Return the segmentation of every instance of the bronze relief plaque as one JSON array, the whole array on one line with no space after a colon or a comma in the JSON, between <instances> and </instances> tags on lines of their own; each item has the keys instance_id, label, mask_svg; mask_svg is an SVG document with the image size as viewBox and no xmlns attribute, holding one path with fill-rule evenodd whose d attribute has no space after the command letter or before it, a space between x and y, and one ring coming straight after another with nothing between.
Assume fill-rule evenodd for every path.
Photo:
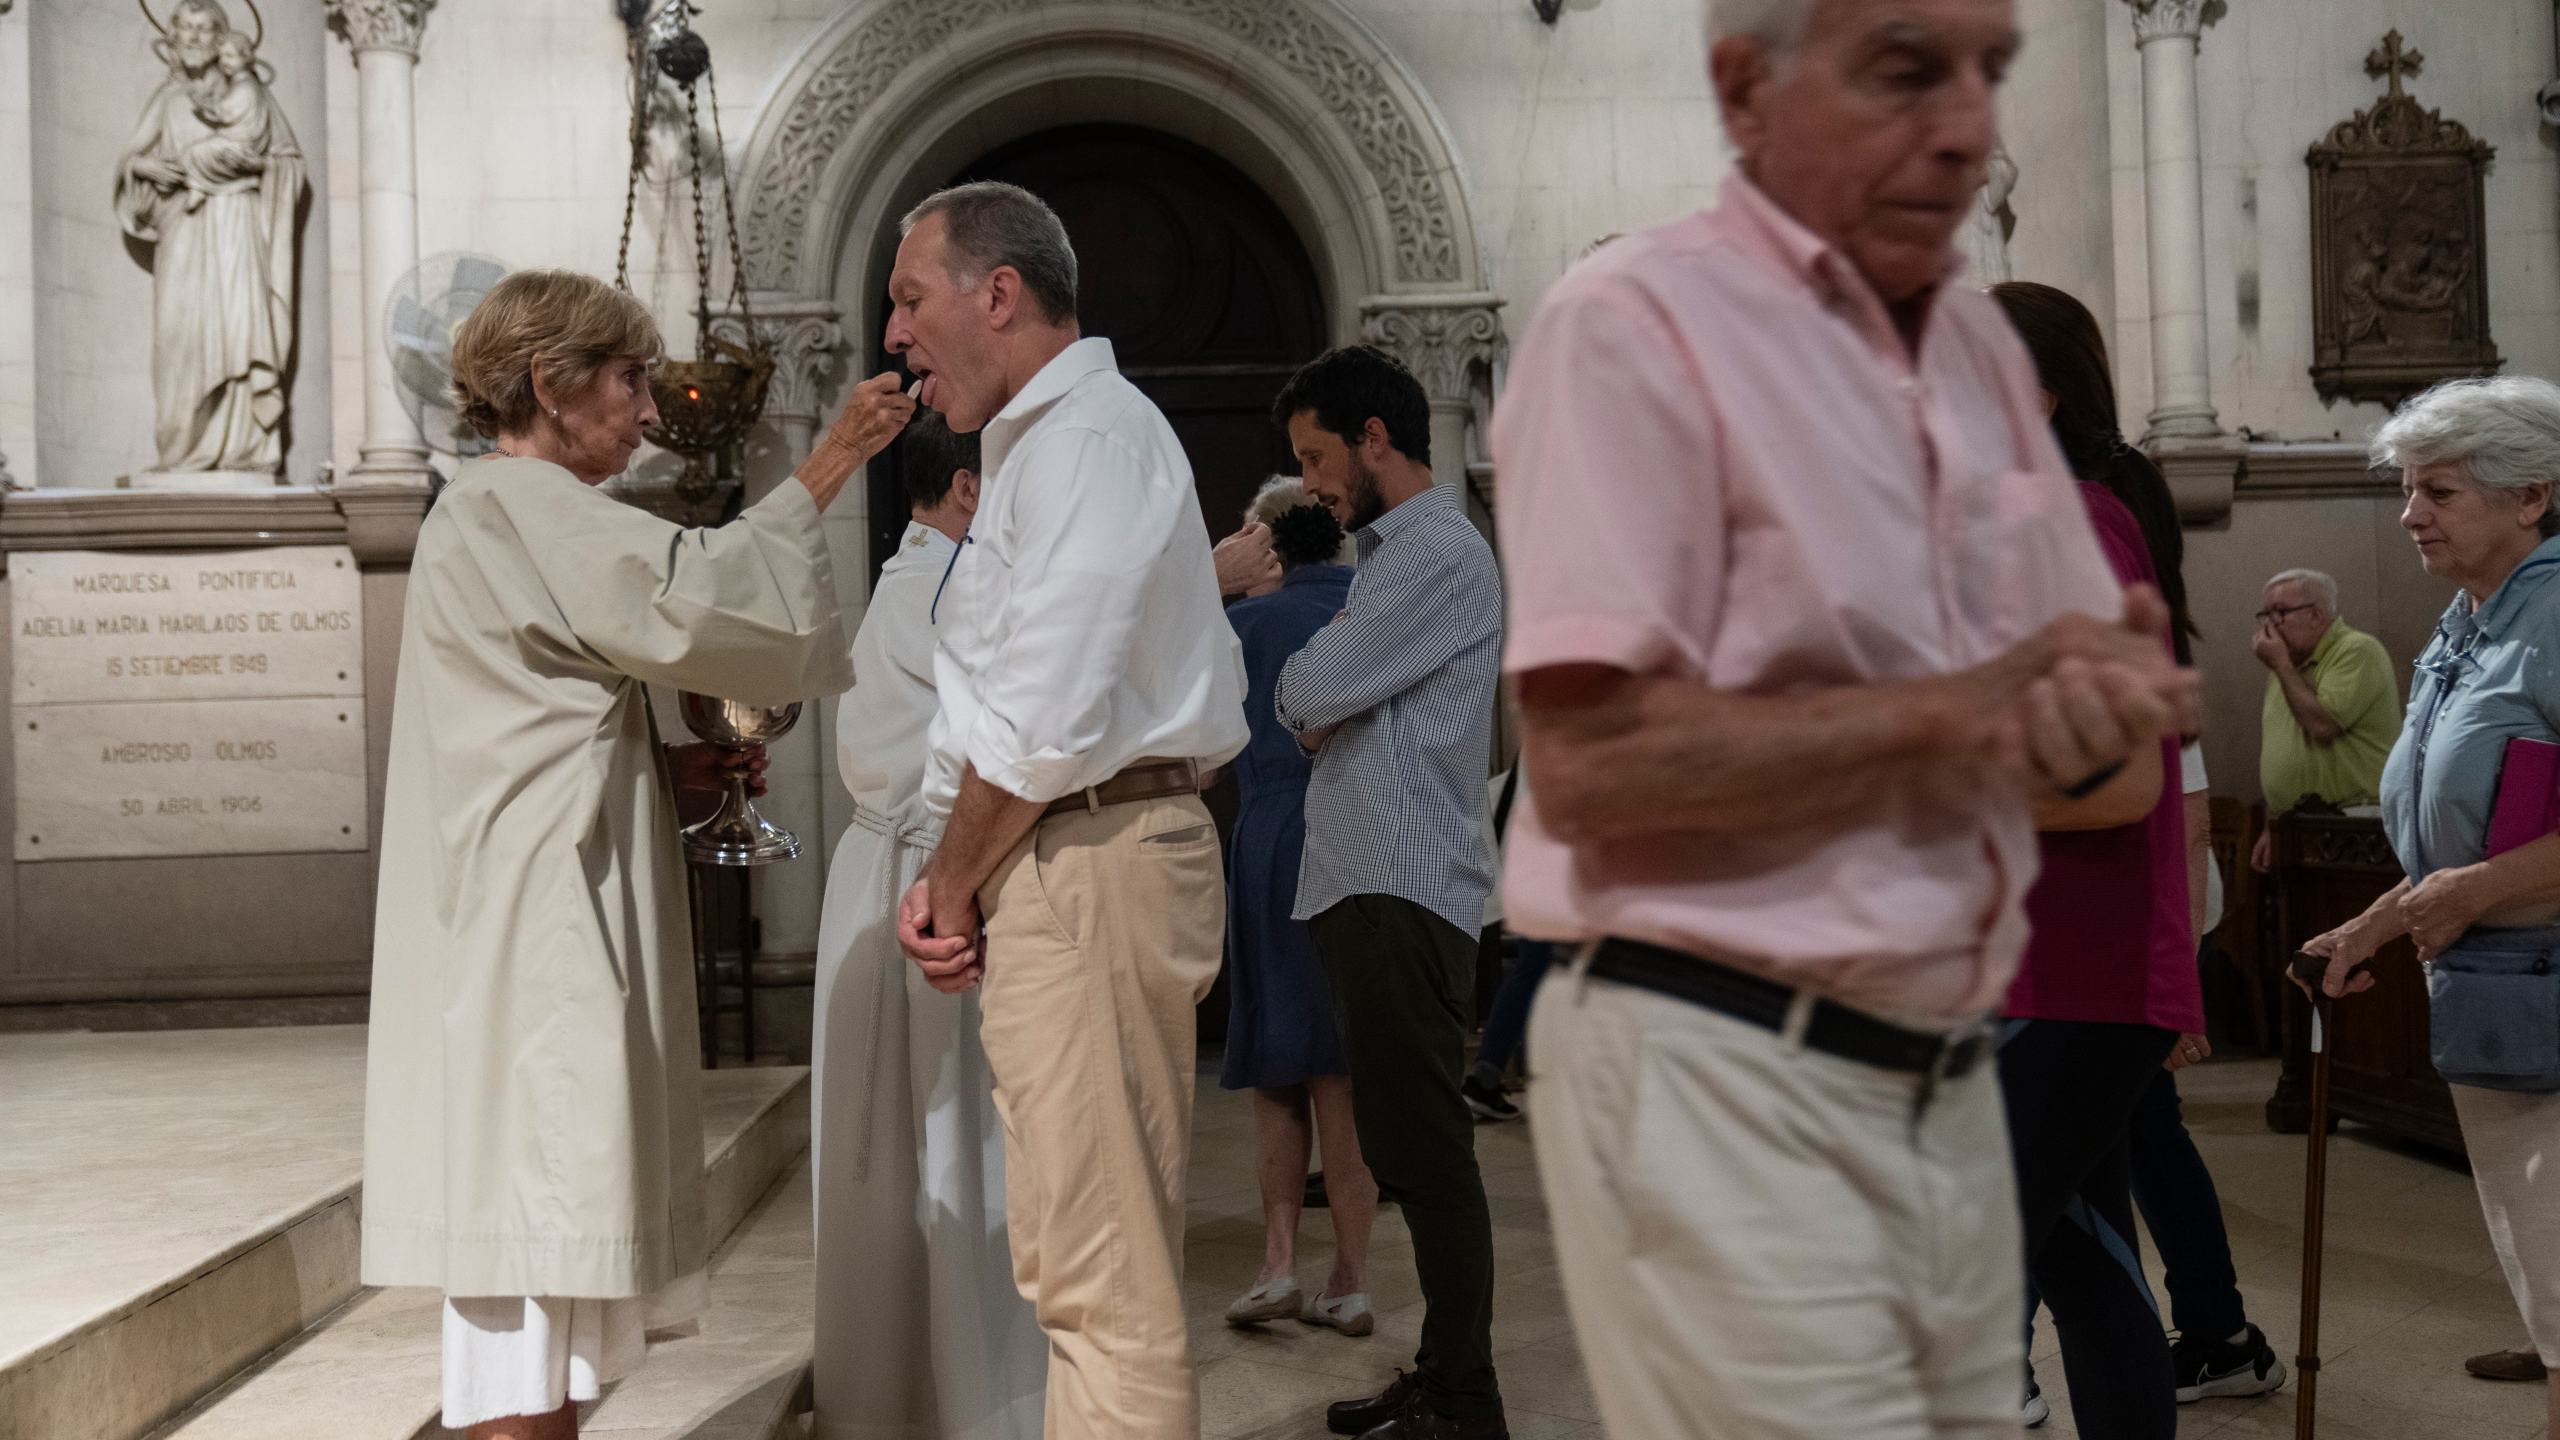
<instances>
[{"instance_id":1,"label":"bronze relief plaque","mask_svg":"<svg viewBox=\"0 0 2560 1440\"><path fill-rule=\"evenodd\" d=\"M2393 404L2439 380L2494 372L2502 363L2489 332L2485 246L2485 172L2494 148L2412 98L2403 84L2424 62L2395 29L2367 59L2366 73L2388 81L2387 95L2333 128L2305 157L2310 171L2315 386L2324 400L2367 400Z\"/></svg>"}]
</instances>

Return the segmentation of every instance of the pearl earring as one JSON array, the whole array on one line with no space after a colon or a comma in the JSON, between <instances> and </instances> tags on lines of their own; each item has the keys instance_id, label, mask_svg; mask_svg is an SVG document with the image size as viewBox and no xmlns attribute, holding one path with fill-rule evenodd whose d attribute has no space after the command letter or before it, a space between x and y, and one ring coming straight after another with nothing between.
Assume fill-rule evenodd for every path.
<instances>
[{"instance_id":1,"label":"pearl earring","mask_svg":"<svg viewBox=\"0 0 2560 1440\"><path fill-rule=\"evenodd\" d=\"M558 408L553 408L548 411L550 418L557 419L559 414Z\"/></svg>"}]
</instances>

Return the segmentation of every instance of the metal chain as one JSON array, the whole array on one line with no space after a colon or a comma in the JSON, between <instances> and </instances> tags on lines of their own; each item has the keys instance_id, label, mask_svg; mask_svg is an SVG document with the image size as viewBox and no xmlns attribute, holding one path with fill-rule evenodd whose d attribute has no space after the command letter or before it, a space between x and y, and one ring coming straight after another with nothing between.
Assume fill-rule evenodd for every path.
<instances>
[{"instance_id":1,"label":"metal chain","mask_svg":"<svg viewBox=\"0 0 2560 1440\"><path fill-rule=\"evenodd\" d=\"M636 220L637 193L646 156L649 117L655 92L652 50L645 30L635 33L633 53L633 114L630 131L631 154L623 222L617 256L616 284L629 291L629 253ZM756 330L747 295L742 244L739 237L715 72L707 66L704 77L710 91L716 153L721 159L720 199L731 266L731 302L744 329L747 348L762 352L765 343ZM699 131L699 98L693 84L682 86L686 101L690 193L696 254L698 353L706 353L710 334L710 242L704 216Z\"/></svg>"},{"instance_id":2,"label":"metal chain","mask_svg":"<svg viewBox=\"0 0 2560 1440\"><path fill-rule=\"evenodd\" d=\"M635 221L637 190L645 157L646 125L650 96L654 88L649 82L645 43L635 34L631 83L633 87L633 115L631 125L631 152L626 191L626 204L617 258L616 285L626 292L630 291L628 264L631 241Z\"/></svg>"},{"instance_id":3,"label":"metal chain","mask_svg":"<svg viewBox=\"0 0 2560 1440\"><path fill-rule=\"evenodd\" d=\"M687 105L688 125L687 134L691 176L691 197L697 268L697 356L707 356L710 337L709 286L710 274L709 242L703 214L701 165L699 153L699 121L697 91L692 84L683 87Z\"/></svg>"},{"instance_id":4,"label":"metal chain","mask_svg":"<svg viewBox=\"0 0 2560 1440\"><path fill-rule=\"evenodd\" d=\"M760 352L765 346L755 329L744 281L744 258L737 228L729 160L721 125L715 68L706 70L705 81L709 88L714 120L715 144L723 166L720 178L721 199L732 271L732 300L744 329L748 348Z\"/></svg>"}]
</instances>

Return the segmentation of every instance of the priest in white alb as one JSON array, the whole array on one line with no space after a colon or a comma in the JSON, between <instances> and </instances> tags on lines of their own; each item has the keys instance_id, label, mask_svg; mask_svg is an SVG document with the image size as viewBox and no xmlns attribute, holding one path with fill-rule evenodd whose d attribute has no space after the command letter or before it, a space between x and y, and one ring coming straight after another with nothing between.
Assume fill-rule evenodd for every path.
<instances>
[{"instance_id":1,"label":"priest in white alb","mask_svg":"<svg viewBox=\"0 0 2560 1440\"><path fill-rule=\"evenodd\" d=\"M503 279L457 330L453 349L458 409L498 450L463 466L423 521L408 582L385 793L369 1037L361 1280L443 1291L443 1423L478 1440L559 1440L576 1435L578 1405L637 1363L652 1333L682 1329L703 1304L706 1258L697 1009L673 788L717 778L701 746L668 752L651 717L651 683L770 706L841 692L851 677L821 513L859 466L897 433L914 408L889 375L864 382L794 478L720 529L680 529L595 488L627 466L657 416L647 373L661 346L650 315L632 295L568 271L523 271Z\"/></svg>"},{"instance_id":2,"label":"priest in white alb","mask_svg":"<svg viewBox=\"0 0 2560 1440\"><path fill-rule=\"evenodd\" d=\"M897 945L896 906L941 834L921 795L928 729L936 710L934 618L943 583L966 558L979 491L977 435L956 435L931 411L917 417L898 446L911 520L876 582L852 649L854 684L836 712L838 771L854 800L853 818L831 860L817 955L813 1138L817 1260L813 1440L1035 1440L1042 1434L1047 1346L1030 1304L1016 1290L1006 1233L1002 1130L980 1033L977 995L937 995Z\"/></svg>"}]
</instances>

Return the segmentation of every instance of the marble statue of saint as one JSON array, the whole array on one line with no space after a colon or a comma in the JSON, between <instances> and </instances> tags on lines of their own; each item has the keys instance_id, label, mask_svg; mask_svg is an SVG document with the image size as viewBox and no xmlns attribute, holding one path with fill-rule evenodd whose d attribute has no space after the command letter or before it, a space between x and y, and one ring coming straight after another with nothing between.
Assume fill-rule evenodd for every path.
<instances>
[{"instance_id":1,"label":"marble statue of saint","mask_svg":"<svg viewBox=\"0 0 2560 1440\"><path fill-rule=\"evenodd\" d=\"M273 476L280 470L289 370L296 337L296 225L307 184L304 161L293 132L264 81L254 39L232 28L218 0L176 0L158 50L170 69L151 97L117 173L114 204L125 234L152 245L154 389L158 470L186 475L229 472Z\"/></svg>"},{"instance_id":2,"label":"marble statue of saint","mask_svg":"<svg viewBox=\"0 0 2560 1440\"><path fill-rule=\"evenodd\" d=\"M1989 156L1985 183L1959 240L1965 252L1968 278L1975 286L1986 287L2014 279L2007 244L2017 224L2011 201L2020 174L2017 166L2002 146L1997 148Z\"/></svg>"}]
</instances>

